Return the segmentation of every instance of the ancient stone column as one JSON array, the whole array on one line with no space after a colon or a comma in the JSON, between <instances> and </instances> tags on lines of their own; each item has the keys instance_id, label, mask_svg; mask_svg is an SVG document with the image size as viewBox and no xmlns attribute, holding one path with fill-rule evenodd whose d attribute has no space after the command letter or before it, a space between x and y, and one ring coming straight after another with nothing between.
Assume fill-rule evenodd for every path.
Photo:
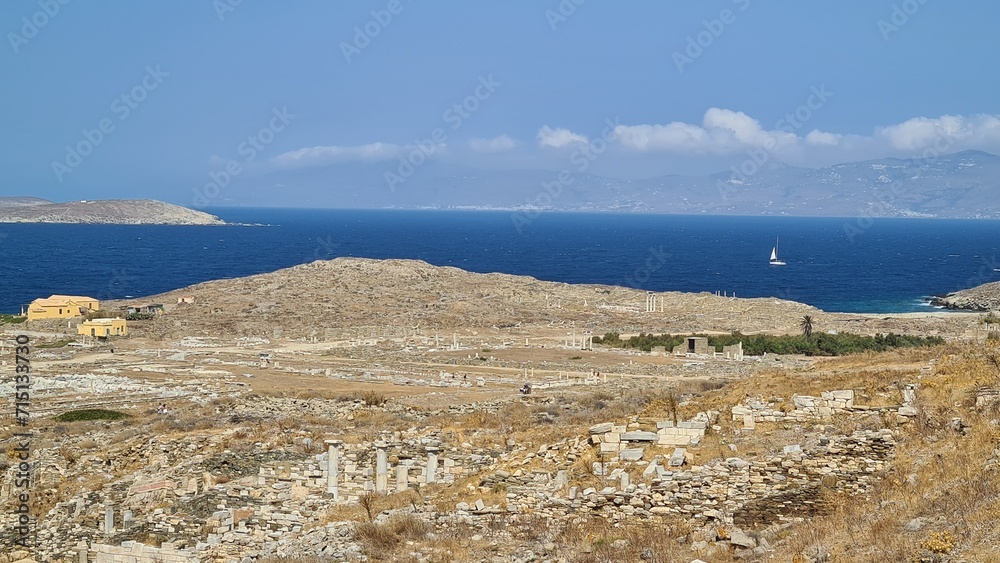
<instances>
[{"instance_id":1,"label":"ancient stone column","mask_svg":"<svg viewBox=\"0 0 1000 563\"><path fill-rule=\"evenodd\" d=\"M379 441L374 444L377 450L376 465L376 492L383 493L387 492L388 482L388 462L387 451L388 445L384 442Z\"/></svg>"},{"instance_id":2,"label":"ancient stone column","mask_svg":"<svg viewBox=\"0 0 1000 563\"><path fill-rule=\"evenodd\" d=\"M114 511L112 507L107 507L105 513L105 521L104 523L105 533L110 534L114 533Z\"/></svg>"},{"instance_id":3,"label":"ancient stone column","mask_svg":"<svg viewBox=\"0 0 1000 563\"><path fill-rule=\"evenodd\" d=\"M436 478L436 473L438 462L438 449L429 447L427 450L427 457L426 480L428 484L435 482Z\"/></svg>"},{"instance_id":4,"label":"ancient stone column","mask_svg":"<svg viewBox=\"0 0 1000 563\"><path fill-rule=\"evenodd\" d=\"M340 440L326 440L325 442L328 446L328 458L327 471L328 475L327 482L327 492L333 495L333 501L339 501L339 467L341 446L343 442Z\"/></svg>"},{"instance_id":5,"label":"ancient stone column","mask_svg":"<svg viewBox=\"0 0 1000 563\"><path fill-rule=\"evenodd\" d=\"M396 468L396 493L402 492L407 490L408 486L408 468L404 465L398 465Z\"/></svg>"}]
</instances>

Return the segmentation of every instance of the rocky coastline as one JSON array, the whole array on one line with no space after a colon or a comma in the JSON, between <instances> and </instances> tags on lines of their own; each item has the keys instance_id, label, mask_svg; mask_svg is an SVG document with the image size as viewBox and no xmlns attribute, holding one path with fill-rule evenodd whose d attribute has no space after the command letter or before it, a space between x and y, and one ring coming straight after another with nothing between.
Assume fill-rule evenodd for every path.
<instances>
[{"instance_id":1,"label":"rocky coastline","mask_svg":"<svg viewBox=\"0 0 1000 563\"><path fill-rule=\"evenodd\" d=\"M979 311L984 312L1000 310L1000 282L992 282L975 287L943 295L933 296L930 301L931 305L953 310Z\"/></svg>"},{"instance_id":2,"label":"rocky coastline","mask_svg":"<svg viewBox=\"0 0 1000 563\"><path fill-rule=\"evenodd\" d=\"M225 225L226 223L214 215L183 207L154 200L122 199L120 200L88 200L60 203L56 203L40 200L11 205L0 206L0 223L49 223L163 225Z\"/></svg>"}]
</instances>

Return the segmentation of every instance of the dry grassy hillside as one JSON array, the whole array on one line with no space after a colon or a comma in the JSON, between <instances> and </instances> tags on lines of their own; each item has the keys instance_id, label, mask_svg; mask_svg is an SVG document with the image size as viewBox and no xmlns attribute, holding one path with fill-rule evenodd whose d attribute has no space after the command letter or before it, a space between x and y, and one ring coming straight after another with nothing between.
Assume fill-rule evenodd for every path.
<instances>
[{"instance_id":1,"label":"dry grassy hillside","mask_svg":"<svg viewBox=\"0 0 1000 563\"><path fill-rule=\"evenodd\" d=\"M794 333L803 315L812 315L818 330L847 330L864 333L893 331L932 334L960 333L973 322L960 315L878 316L829 314L803 304L771 298L736 299L704 293L659 292L656 312L646 313L646 292L616 286L580 285L541 281L527 276L470 273L456 268L433 266L421 261L338 258L243 278L208 282L144 299L168 304L170 313L147 328L149 335L164 336L228 334L246 336L329 339L456 331L518 336L543 328L564 337L569 331L666 332L679 333L708 331ZM171 306L184 294L195 298L194 305Z\"/></svg>"}]
</instances>

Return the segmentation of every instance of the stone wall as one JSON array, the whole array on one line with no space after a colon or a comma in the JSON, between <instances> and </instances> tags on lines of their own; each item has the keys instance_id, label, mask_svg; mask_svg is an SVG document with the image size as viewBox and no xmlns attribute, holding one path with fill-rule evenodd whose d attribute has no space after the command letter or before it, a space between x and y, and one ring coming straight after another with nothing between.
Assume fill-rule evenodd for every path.
<instances>
[{"instance_id":1,"label":"stone wall","mask_svg":"<svg viewBox=\"0 0 1000 563\"><path fill-rule=\"evenodd\" d=\"M635 461L641 458L642 449L648 445L671 446L682 446L697 445L705 434L706 429L718 418L719 413L714 411L698 413L691 421L680 421L676 423L670 420L661 420L653 421L657 431L630 430L625 426L608 422L595 425L589 428L590 438L593 444L599 445L602 453L618 458Z\"/></svg>"},{"instance_id":2,"label":"stone wall","mask_svg":"<svg viewBox=\"0 0 1000 563\"><path fill-rule=\"evenodd\" d=\"M89 563L200 563L202 559L194 555L191 550L174 548L168 541L158 548L131 541L125 541L119 546L96 543L90 545ZM88 561L81 557L80 561Z\"/></svg>"},{"instance_id":3,"label":"stone wall","mask_svg":"<svg viewBox=\"0 0 1000 563\"><path fill-rule=\"evenodd\" d=\"M580 512L603 512L612 517L670 515L678 515L699 520L718 520L731 523L735 520L753 518L763 522L814 509L820 487L860 494L868 491L878 477L886 470L896 443L890 430L856 432L852 435L823 439L818 446L805 450L799 445L787 446L782 454L749 461L734 457L684 469L671 467L658 457L643 467L643 482L633 483L624 466L607 473L605 487L569 487L562 490L558 477L550 482L533 474L515 476L507 472L497 472L483 481L491 485L503 483L508 491L506 513L536 513L548 517L558 517ZM495 512L499 507L460 505L458 511L484 515ZM549 483L550 494L520 494L534 482Z\"/></svg>"},{"instance_id":4,"label":"stone wall","mask_svg":"<svg viewBox=\"0 0 1000 563\"><path fill-rule=\"evenodd\" d=\"M792 395L792 402L793 408L789 410L778 409L775 402L764 402L757 398L751 397L746 399L743 405L737 405L732 408L732 421L743 421L745 427L752 427L754 423L767 422L797 422L818 420L840 414L851 412L855 409L854 401L855 395L854 390L837 390L822 393L820 397L801 395Z\"/></svg>"}]
</instances>

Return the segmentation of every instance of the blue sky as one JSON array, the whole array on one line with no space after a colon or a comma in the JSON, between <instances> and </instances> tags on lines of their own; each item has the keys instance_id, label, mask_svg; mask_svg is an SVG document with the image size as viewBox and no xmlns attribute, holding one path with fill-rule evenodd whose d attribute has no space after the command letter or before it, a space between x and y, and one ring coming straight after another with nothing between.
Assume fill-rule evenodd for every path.
<instances>
[{"instance_id":1,"label":"blue sky","mask_svg":"<svg viewBox=\"0 0 1000 563\"><path fill-rule=\"evenodd\" d=\"M598 2L594 0L475 2L429 2L421 0L242 2L235 0L173 0L169 2L84 2L80 0L5 0L0 6L3 131L0 155L0 195L37 195L58 200L115 197L151 197L189 205L193 188L228 174L231 185L259 175L310 172L335 178L342 167L366 165L389 167L411 155L446 165L501 170L535 168L559 170L580 147L601 151L592 173L627 178L715 172L759 149L790 165L813 166L888 156L914 156L944 138L950 148L1000 152L999 81L992 60L1000 50L1000 3L981 1L948 3L938 0L820 2L744 0Z\"/></svg>"}]
</instances>

